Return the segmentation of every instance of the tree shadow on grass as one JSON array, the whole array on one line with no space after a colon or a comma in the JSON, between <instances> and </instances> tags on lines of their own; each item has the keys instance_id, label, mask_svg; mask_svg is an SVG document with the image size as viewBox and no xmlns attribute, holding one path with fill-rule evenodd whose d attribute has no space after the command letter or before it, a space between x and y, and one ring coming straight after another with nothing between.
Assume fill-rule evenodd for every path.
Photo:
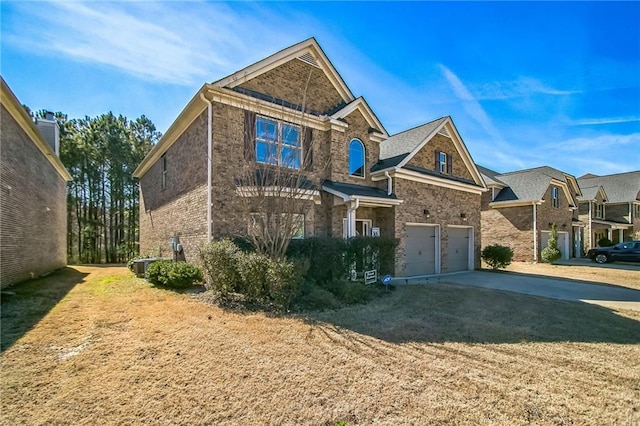
<instances>
[{"instance_id":1,"label":"tree shadow on grass","mask_svg":"<svg viewBox=\"0 0 640 426\"><path fill-rule=\"evenodd\" d=\"M636 344L640 343L640 313L628 311L623 314L600 306L585 303L550 299L498 290L468 287L451 284L434 284L421 286L400 286L394 291L368 304L324 312L308 313L306 318L315 325L330 324L393 343L418 342L514 343L531 342L574 342Z\"/></svg>"},{"instance_id":2,"label":"tree shadow on grass","mask_svg":"<svg viewBox=\"0 0 640 426\"><path fill-rule=\"evenodd\" d=\"M19 283L4 290L2 296L0 317L2 326L0 328L0 352L4 352L39 322L54 306L58 304L73 287L82 282L88 274L69 267L66 267L44 277Z\"/></svg>"}]
</instances>

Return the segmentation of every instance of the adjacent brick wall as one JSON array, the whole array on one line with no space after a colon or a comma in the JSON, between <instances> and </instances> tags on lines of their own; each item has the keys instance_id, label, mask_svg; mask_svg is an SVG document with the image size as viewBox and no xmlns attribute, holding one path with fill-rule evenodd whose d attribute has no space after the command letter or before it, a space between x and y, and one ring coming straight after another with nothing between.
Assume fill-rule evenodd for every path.
<instances>
[{"instance_id":1,"label":"adjacent brick wall","mask_svg":"<svg viewBox=\"0 0 640 426\"><path fill-rule=\"evenodd\" d=\"M206 119L207 115L206 109L165 153L167 167L166 188L162 188L162 160L156 162L140 180L140 255L145 256L155 256L172 257L169 241L172 236L178 235L184 248L187 260L193 260L199 246L206 241L206 219L207 133Z\"/></svg>"},{"instance_id":2,"label":"adjacent brick wall","mask_svg":"<svg viewBox=\"0 0 640 426\"><path fill-rule=\"evenodd\" d=\"M483 246L497 244L511 247L514 251L513 261L521 261L530 262L534 261L533 220L533 205L493 208L488 205L491 197L490 192L483 195L482 210L482 236ZM541 231L547 231L551 229L550 223L556 223L558 232L569 232L569 256L573 256L574 251L573 242L574 237L573 233L572 220L574 213L569 207L570 203L563 191L559 192L560 208L551 207L551 186L543 197L544 202L536 207L538 254L540 260L540 251L545 247L541 247Z\"/></svg>"},{"instance_id":3,"label":"adjacent brick wall","mask_svg":"<svg viewBox=\"0 0 640 426\"><path fill-rule=\"evenodd\" d=\"M66 266L66 182L2 105L1 116L1 132L0 139L2 140L0 186L1 205L0 211L0 284L2 288L62 267Z\"/></svg>"}]
</instances>

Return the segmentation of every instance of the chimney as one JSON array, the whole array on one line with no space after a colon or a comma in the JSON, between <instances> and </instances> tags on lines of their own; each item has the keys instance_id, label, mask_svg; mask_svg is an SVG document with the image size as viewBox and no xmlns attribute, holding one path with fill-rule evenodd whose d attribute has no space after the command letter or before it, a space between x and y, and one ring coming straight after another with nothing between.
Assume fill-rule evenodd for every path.
<instances>
[{"instance_id":1,"label":"chimney","mask_svg":"<svg viewBox=\"0 0 640 426\"><path fill-rule=\"evenodd\" d=\"M59 157L59 127L56 120L53 112L47 111L44 118L40 118L36 119L36 127L38 128L44 139L51 147L57 156Z\"/></svg>"}]
</instances>

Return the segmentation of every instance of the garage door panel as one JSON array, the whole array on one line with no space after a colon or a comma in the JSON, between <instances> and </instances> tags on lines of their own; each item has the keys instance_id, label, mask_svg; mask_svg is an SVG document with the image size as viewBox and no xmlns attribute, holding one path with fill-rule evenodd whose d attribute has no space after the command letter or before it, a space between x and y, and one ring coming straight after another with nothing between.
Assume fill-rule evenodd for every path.
<instances>
[{"instance_id":1,"label":"garage door panel","mask_svg":"<svg viewBox=\"0 0 640 426\"><path fill-rule=\"evenodd\" d=\"M405 262L406 260L405 272L405 276L434 274L436 270L436 259L435 255L436 237L436 228L431 226L406 226L407 237L405 243Z\"/></svg>"},{"instance_id":2,"label":"garage door panel","mask_svg":"<svg viewBox=\"0 0 640 426\"><path fill-rule=\"evenodd\" d=\"M463 271L469 269L469 258L470 236L470 232L469 228L448 228L447 269L448 272Z\"/></svg>"}]
</instances>

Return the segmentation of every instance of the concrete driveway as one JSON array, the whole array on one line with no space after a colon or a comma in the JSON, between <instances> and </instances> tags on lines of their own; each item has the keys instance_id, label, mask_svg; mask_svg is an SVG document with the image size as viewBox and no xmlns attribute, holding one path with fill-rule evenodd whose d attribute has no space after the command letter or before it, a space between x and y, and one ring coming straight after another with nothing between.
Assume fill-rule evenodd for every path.
<instances>
[{"instance_id":1,"label":"concrete driveway","mask_svg":"<svg viewBox=\"0 0 640 426\"><path fill-rule=\"evenodd\" d=\"M502 272L471 271L443 276L439 278L439 283L451 283L461 285L488 288L563 300L578 301L595 304L613 309L627 309L640 311L640 291L621 287L592 284L575 280L545 278L516 273Z\"/></svg>"}]
</instances>

